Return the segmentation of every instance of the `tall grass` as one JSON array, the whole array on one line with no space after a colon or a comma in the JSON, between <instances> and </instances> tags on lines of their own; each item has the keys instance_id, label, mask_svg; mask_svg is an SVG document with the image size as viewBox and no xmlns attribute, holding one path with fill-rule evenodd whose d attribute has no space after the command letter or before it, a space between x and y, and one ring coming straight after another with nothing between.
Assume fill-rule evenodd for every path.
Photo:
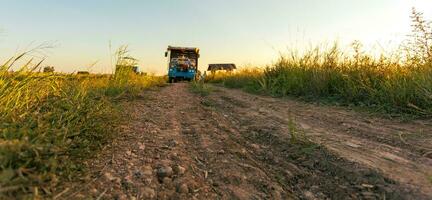
<instances>
[{"instance_id":1,"label":"tall grass","mask_svg":"<svg viewBox=\"0 0 432 200\"><path fill-rule=\"evenodd\" d=\"M305 97L311 99L324 99L343 103L369 107L378 110L390 113L401 113L427 117L432 116L432 29L419 13L413 11L413 35L409 43L399 51L390 55L373 56L364 52L359 42L354 42L352 46L353 52L345 52L336 44L327 49L318 47L300 55L296 49L285 55L281 55L277 62L263 69L246 69L231 73L221 73L209 77L210 81L221 82L226 86L231 87L245 88L249 91L261 92L277 96L290 96Z\"/></svg>"},{"instance_id":2,"label":"tall grass","mask_svg":"<svg viewBox=\"0 0 432 200\"><path fill-rule=\"evenodd\" d=\"M112 101L125 93L136 93L141 89L156 85L162 84L166 81L162 77L144 76L137 75L130 73L115 76L105 75L93 75L83 76L55 73L38 73L34 71L39 64L32 66L30 61L17 72L9 72L16 61L23 59L23 55L18 55L0 66L0 199L14 197L23 198L40 195L50 195L52 189L60 180L70 177L77 171L81 170L79 161L87 156L107 142L115 131L119 112ZM119 79L126 80L120 83Z\"/></svg>"},{"instance_id":3,"label":"tall grass","mask_svg":"<svg viewBox=\"0 0 432 200\"><path fill-rule=\"evenodd\" d=\"M215 72L211 74L206 77L206 82L215 83L223 83L223 85L229 88L242 88L248 91L253 92L262 91L262 87L259 84L259 80L262 79L263 70L259 68L250 67L246 67L234 72L230 71L221 71Z\"/></svg>"}]
</instances>

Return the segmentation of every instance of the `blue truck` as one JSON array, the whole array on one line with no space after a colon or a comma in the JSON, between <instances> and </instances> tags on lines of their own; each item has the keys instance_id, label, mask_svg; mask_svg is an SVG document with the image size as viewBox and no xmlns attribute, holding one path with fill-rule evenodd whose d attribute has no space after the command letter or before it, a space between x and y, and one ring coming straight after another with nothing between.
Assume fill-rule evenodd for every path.
<instances>
[{"instance_id":1,"label":"blue truck","mask_svg":"<svg viewBox=\"0 0 432 200\"><path fill-rule=\"evenodd\" d=\"M165 55L168 59L168 82L172 83L180 81L191 81L195 79L197 75L198 71L198 60L200 56L198 48L190 47L178 47L168 46L167 52L166 50Z\"/></svg>"}]
</instances>

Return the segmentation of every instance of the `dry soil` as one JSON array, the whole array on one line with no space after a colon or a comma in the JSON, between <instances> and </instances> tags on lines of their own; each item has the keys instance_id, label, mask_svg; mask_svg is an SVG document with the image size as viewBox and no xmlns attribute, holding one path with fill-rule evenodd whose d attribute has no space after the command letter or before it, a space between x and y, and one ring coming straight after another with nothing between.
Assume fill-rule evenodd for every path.
<instances>
[{"instance_id":1,"label":"dry soil","mask_svg":"<svg viewBox=\"0 0 432 200\"><path fill-rule=\"evenodd\" d=\"M406 122L381 118L333 106L322 106L286 99L279 99L249 94L241 91L215 87L209 96L204 97L190 92L189 85L185 83L178 83L156 90L146 91L140 96L123 104L125 117L129 119L121 127L120 133L112 143L96 154L94 159L86 161L88 176L61 189L57 195L58 199L246 199L432 199L432 120L419 120Z\"/></svg>"}]
</instances>

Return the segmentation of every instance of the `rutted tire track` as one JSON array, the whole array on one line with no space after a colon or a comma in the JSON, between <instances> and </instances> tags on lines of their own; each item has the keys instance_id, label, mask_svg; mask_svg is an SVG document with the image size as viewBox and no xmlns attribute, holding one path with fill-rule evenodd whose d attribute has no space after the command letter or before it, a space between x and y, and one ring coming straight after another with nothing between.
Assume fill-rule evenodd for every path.
<instances>
[{"instance_id":1,"label":"rutted tire track","mask_svg":"<svg viewBox=\"0 0 432 200\"><path fill-rule=\"evenodd\" d=\"M206 109L201 106L200 101L194 100L198 104L193 107L186 106L185 109L198 114L198 116L188 115L184 115L183 129L186 130L184 139L201 150L196 161L202 163L204 169L202 171L207 172L209 181L216 187L215 191L224 199L286 199L290 197L288 193L282 189L277 180L273 177L268 175L270 172L254 159L248 150L236 140L240 139L236 130L232 129L230 122L227 121L224 116L210 109ZM201 123L195 123L197 118L201 119Z\"/></svg>"},{"instance_id":2,"label":"rutted tire track","mask_svg":"<svg viewBox=\"0 0 432 200\"><path fill-rule=\"evenodd\" d=\"M219 92L215 93L211 98L214 102L219 102L221 110L232 114L233 119L247 120L248 115L258 124L267 124L281 128L286 127L290 118L294 119L309 138L315 142L321 144L338 155L348 160L359 163L383 173L388 178L398 181L408 190L421 196L426 199L432 194L432 184L430 179L432 175L432 160L418 149L428 149L432 148L432 135L432 126L430 121L398 122L371 117L337 108L321 106L316 106L290 100L284 100L247 94L241 91L218 88ZM413 146L400 143L399 132L403 132L410 136L410 143L419 145ZM422 134L415 138L419 130ZM286 129L280 133L287 133ZM261 116L262 120L256 120ZM373 133L377 135L372 137Z\"/></svg>"},{"instance_id":3,"label":"rutted tire track","mask_svg":"<svg viewBox=\"0 0 432 200\"><path fill-rule=\"evenodd\" d=\"M339 144L345 141L336 141L347 136L338 132L329 138L322 135L334 129L321 125L328 122L318 116L313 124L307 123L311 118L311 111L297 107L292 116L296 119L301 119L298 126L315 131L306 135L323 145L306 142L291 143L290 128L288 121L289 116L282 110L297 105L280 100L255 96L236 91L221 89L204 98L189 92L189 84L173 84L158 91L146 91L141 98L132 100L124 105L126 114L130 116L130 121L123 125L121 133L110 145L87 164L92 176L72 185L70 190L62 197L82 199L89 197L107 199L287 199L379 199L384 197L394 199L427 198L421 193L382 176L373 169L379 169L357 160L348 161L340 151ZM158 170L167 167L175 169L180 165L185 169L184 173L175 172L169 176L161 178Z\"/></svg>"}]
</instances>

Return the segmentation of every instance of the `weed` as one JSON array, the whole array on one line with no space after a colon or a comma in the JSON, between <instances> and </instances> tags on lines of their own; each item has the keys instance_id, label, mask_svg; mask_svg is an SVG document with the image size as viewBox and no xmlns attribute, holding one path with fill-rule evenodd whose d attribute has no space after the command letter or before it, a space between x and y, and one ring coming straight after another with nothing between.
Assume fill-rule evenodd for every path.
<instances>
[{"instance_id":1,"label":"weed","mask_svg":"<svg viewBox=\"0 0 432 200\"><path fill-rule=\"evenodd\" d=\"M207 96L211 93L213 88L207 84L203 82L199 81L198 81L191 82L190 87L190 88L192 92L200 95L201 96Z\"/></svg>"},{"instance_id":2,"label":"weed","mask_svg":"<svg viewBox=\"0 0 432 200\"><path fill-rule=\"evenodd\" d=\"M291 138L290 139L291 143L296 143L298 140L299 139L297 129L295 124L291 117L290 116L288 123L288 127Z\"/></svg>"},{"instance_id":3,"label":"weed","mask_svg":"<svg viewBox=\"0 0 432 200\"><path fill-rule=\"evenodd\" d=\"M304 144L308 143L306 139L306 136L303 130L299 130L296 125L294 119L291 117L289 117L288 124L288 128L290 136L290 143L293 144Z\"/></svg>"},{"instance_id":4,"label":"weed","mask_svg":"<svg viewBox=\"0 0 432 200\"><path fill-rule=\"evenodd\" d=\"M308 144L310 145L304 145L302 149L300 151L302 154L311 155L316 151L316 149L320 147L318 144L310 143ZM325 161L325 159L322 160Z\"/></svg>"},{"instance_id":5,"label":"weed","mask_svg":"<svg viewBox=\"0 0 432 200\"><path fill-rule=\"evenodd\" d=\"M208 99L203 99L201 102L202 105L206 107L214 107L215 105L216 104L212 101Z\"/></svg>"}]
</instances>

